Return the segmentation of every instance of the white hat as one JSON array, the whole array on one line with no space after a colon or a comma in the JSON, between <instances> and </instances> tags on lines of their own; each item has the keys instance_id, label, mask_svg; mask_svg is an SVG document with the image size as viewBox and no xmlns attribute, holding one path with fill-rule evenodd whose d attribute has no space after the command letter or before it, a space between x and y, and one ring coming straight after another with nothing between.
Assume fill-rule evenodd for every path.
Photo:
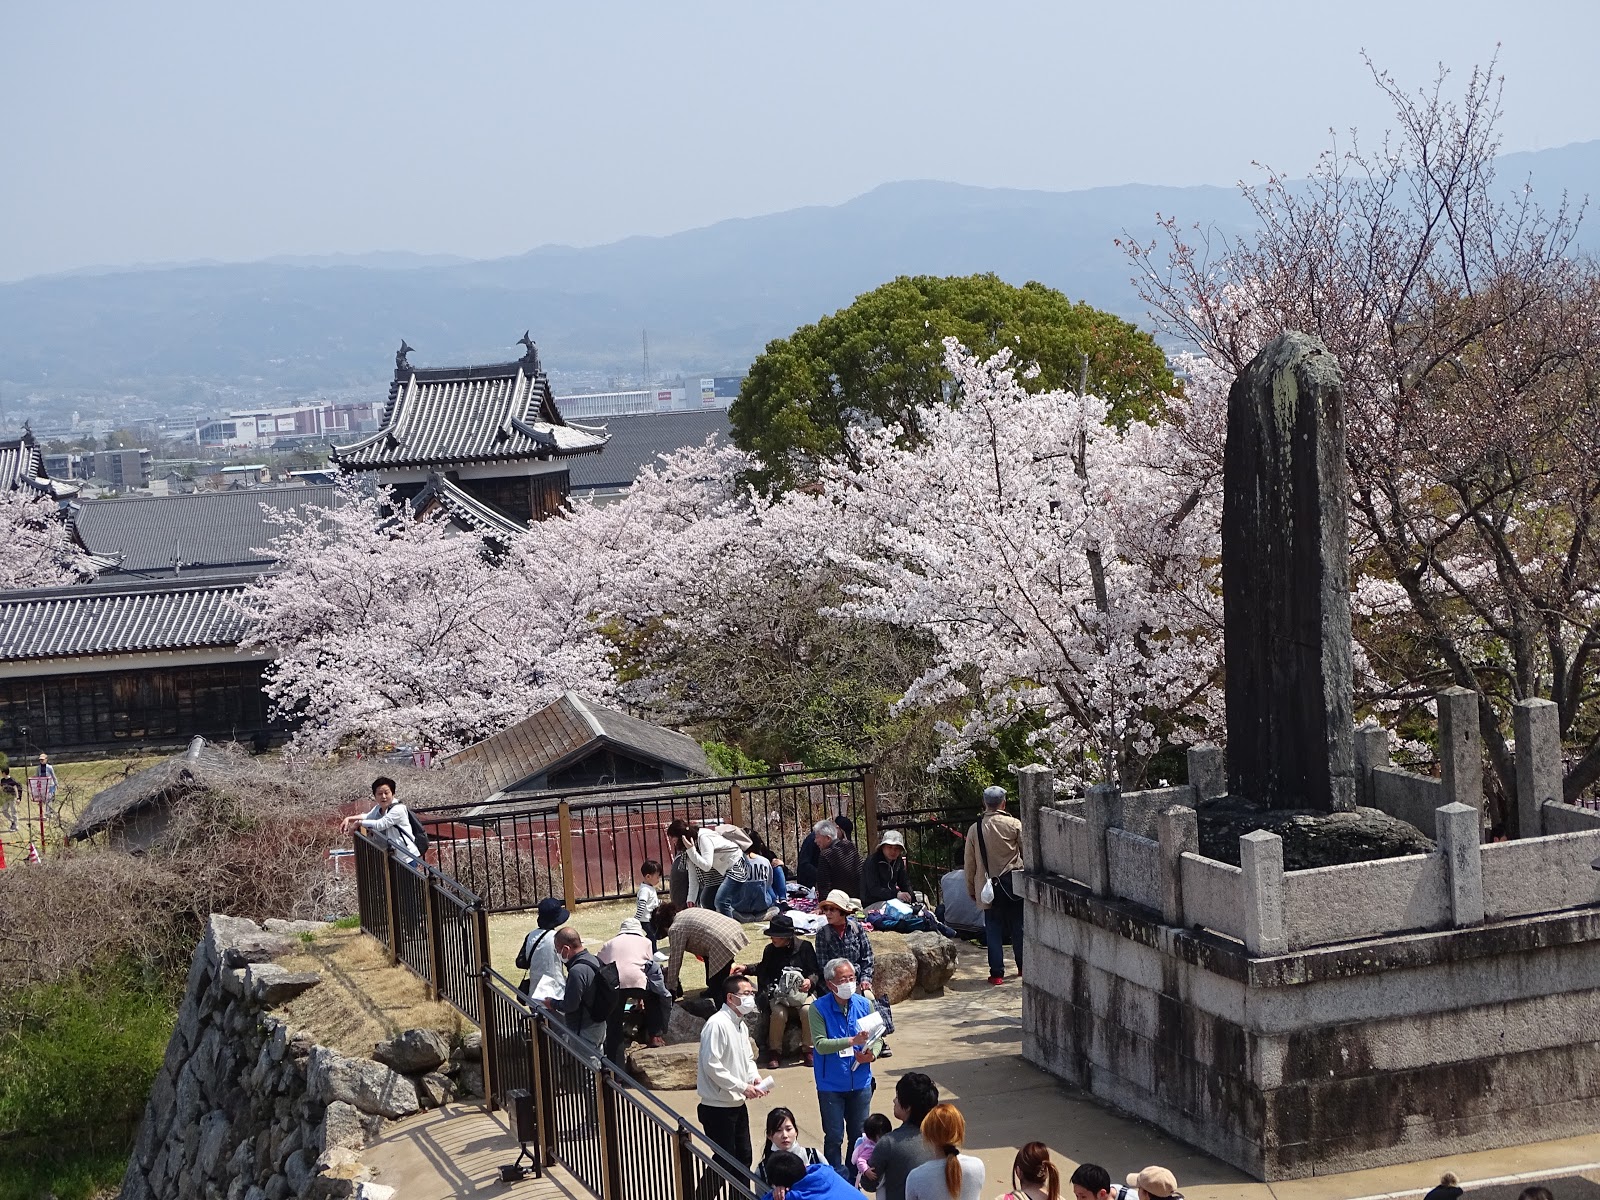
<instances>
[{"instance_id":1,"label":"white hat","mask_svg":"<svg viewBox=\"0 0 1600 1200\"><path fill-rule=\"evenodd\" d=\"M635 917L629 917L624 919L620 922L619 929L619 934L628 934L640 936L645 936L642 924Z\"/></svg>"},{"instance_id":2,"label":"white hat","mask_svg":"<svg viewBox=\"0 0 1600 1200\"><path fill-rule=\"evenodd\" d=\"M837 908L847 915L853 913L858 906L856 901L841 889L834 889L827 894L825 898L819 900L817 906L819 910L824 906L831 906Z\"/></svg>"},{"instance_id":3,"label":"white hat","mask_svg":"<svg viewBox=\"0 0 1600 1200\"><path fill-rule=\"evenodd\" d=\"M902 833L897 830L890 830L883 833L880 837L878 846L893 845L904 849L905 845L904 839Z\"/></svg>"}]
</instances>

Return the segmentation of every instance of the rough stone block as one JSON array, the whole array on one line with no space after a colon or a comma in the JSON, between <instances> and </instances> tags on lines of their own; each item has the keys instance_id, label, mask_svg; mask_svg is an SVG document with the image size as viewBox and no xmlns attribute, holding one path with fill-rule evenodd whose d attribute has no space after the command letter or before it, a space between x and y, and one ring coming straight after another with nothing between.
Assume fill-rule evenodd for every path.
<instances>
[{"instance_id":1,"label":"rough stone block","mask_svg":"<svg viewBox=\"0 0 1600 1200\"><path fill-rule=\"evenodd\" d=\"M1227 793L1225 757L1221 747L1209 743L1189 747L1187 754L1188 782L1199 800L1213 799Z\"/></svg>"},{"instance_id":2,"label":"rough stone block","mask_svg":"<svg viewBox=\"0 0 1600 1200\"><path fill-rule=\"evenodd\" d=\"M484 1080L482 1066L476 1062L463 1062L455 1077L455 1083L463 1096L479 1098L484 1097Z\"/></svg>"},{"instance_id":3,"label":"rough stone block","mask_svg":"<svg viewBox=\"0 0 1600 1200\"><path fill-rule=\"evenodd\" d=\"M436 1072L428 1072L418 1077L416 1083L419 1100L425 1108L438 1108L448 1103L455 1097L454 1086L450 1077Z\"/></svg>"},{"instance_id":4,"label":"rough stone block","mask_svg":"<svg viewBox=\"0 0 1600 1200\"><path fill-rule=\"evenodd\" d=\"M1241 865L1245 904L1245 947L1253 955L1268 956L1284 953L1288 948L1282 841L1277 835L1258 830L1240 837Z\"/></svg>"},{"instance_id":5,"label":"rough stone block","mask_svg":"<svg viewBox=\"0 0 1600 1200\"><path fill-rule=\"evenodd\" d=\"M252 998L263 1007L275 1007L285 1003L321 982L321 976L315 972L292 972L273 963L257 963L246 968L246 985Z\"/></svg>"},{"instance_id":6,"label":"rough stone block","mask_svg":"<svg viewBox=\"0 0 1600 1200\"><path fill-rule=\"evenodd\" d=\"M1354 731L1354 754L1356 766L1356 792L1358 805L1364 807L1382 807L1376 801L1374 783L1372 772L1375 767L1390 765L1390 760L1387 731L1375 723L1368 721Z\"/></svg>"},{"instance_id":7,"label":"rough stone block","mask_svg":"<svg viewBox=\"0 0 1600 1200\"><path fill-rule=\"evenodd\" d=\"M386 1041L375 1045L373 1055L376 1060L402 1073L415 1074L433 1071L450 1057L450 1046L448 1038L435 1030L415 1028L407 1030Z\"/></svg>"},{"instance_id":8,"label":"rough stone block","mask_svg":"<svg viewBox=\"0 0 1600 1200\"><path fill-rule=\"evenodd\" d=\"M1199 852L1198 813L1192 808L1174 806L1157 815L1157 832L1162 918L1166 925L1181 927L1188 923L1184 914L1182 882L1182 854Z\"/></svg>"},{"instance_id":9,"label":"rough stone block","mask_svg":"<svg viewBox=\"0 0 1600 1200\"><path fill-rule=\"evenodd\" d=\"M1543 805L1548 802L1563 802L1563 764L1559 728L1559 708L1553 702L1541 699L1528 699L1515 702L1512 706L1516 749L1517 807L1518 835L1524 838L1543 836Z\"/></svg>"},{"instance_id":10,"label":"rough stone block","mask_svg":"<svg viewBox=\"0 0 1600 1200\"><path fill-rule=\"evenodd\" d=\"M698 1044L706 1019L689 1012L682 1004L674 1004L670 1014L665 1037L669 1044Z\"/></svg>"},{"instance_id":11,"label":"rough stone block","mask_svg":"<svg viewBox=\"0 0 1600 1200\"><path fill-rule=\"evenodd\" d=\"M284 1163L284 1175L288 1182L290 1190L295 1196L303 1196L315 1174L314 1158L305 1148L297 1149Z\"/></svg>"},{"instance_id":12,"label":"rough stone block","mask_svg":"<svg viewBox=\"0 0 1600 1200\"><path fill-rule=\"evenodd\" d=\"M336 1148L358 1150L364 1148L366 1140L362 1125L360 1112L352 1104L335 1100L326 1105L317 1142L318 1149L323 1151Z\"/></svg>"},{"instance_id":13,"label":"rough stone block","mask_svg":"<svg viewBox=\"0 0 1600 1200\"><path fill-rule=\"evenodd\" d=\"M1436 820L1438 848L1445 865L1446 884L1453 923L1456 927L1481 924L1485 915L1485 902L1479 815L1476 809L1462 803L1452 803L1437 809Z\"/></svg>"},{"instance_id":14,"label":"rough stone block","mask_svg":"<svg viewBox=\"0 0 1600 1200\"><path fill-rule=\"evenodd\" d=\"M343 1101L362 1111L392 1118L418 1112L420 1107L413 1082L385 1065L370 1060L345 1058L326 1048L319 1047L313 1054L308 1084L311 1095L324 1102Z\"/></svg>"},{"instance_id":15,"label":"rough stone block","mask_svg":"<svg viewBox=\"0 0 1600 1200\"><path fill-rule=\"evenodd\" d=\"M642 1085L653 1090L682 1090L695 1088L697 1081L699 1045L686 1043L656 1048L636 1047L628 1054L626 1066L629 1074Z\"/></svg>"},{"instance_id":16,"label":"rough stone block","mask_svg":"<svg viewBox=\"0 0 1600 1200\"><path fill-rule=\"evenodd\" d=\"M904 950L881 950L874 946L873 990L875 996L892 1005L901 1003L910 998L917 984L918 974L918 964L914 954Z\"/></svg>"},{"instance_id":17,"label":"rough stone block","mask_svg":"<svg viewBox=\"0 0 1600 1200\"><path fill-rule=\"evenodd\" d=\"M1111 883L1106 841L1107 831L1115 825L1117 818L1118 798L1117 789L1110 785L1097 785L1088 789L1085 796L1084 815L1088 825L1087 852L1084 881L1094 895L1103 897L1111 895Z\"/></svg>"},{"instance_id":18,"label":"rough stone block","mask_svg":"<svg viewBox=\"0 0 1600 1200\"><path fill-rule=\"evenodd\" d=\"M958 947L952 940L937 932L920 932L905 936L906 949L915 957L917 965L916 985L919 990L928 995L940 995L954 975L959 957Z\"/></svg>"},{"instance_id":19,"label":"rough stone block","mask_svg":"<svg viewBox=\"0 0 1600 1200\"><path fill-rule=\"evenodd\" d=\"M267 918L261 923L266 932L292 937L307 933L314 934L326 931L332 927L328 922L309 920L288 920L277 918Z\"/></svg>"}]
</instances>

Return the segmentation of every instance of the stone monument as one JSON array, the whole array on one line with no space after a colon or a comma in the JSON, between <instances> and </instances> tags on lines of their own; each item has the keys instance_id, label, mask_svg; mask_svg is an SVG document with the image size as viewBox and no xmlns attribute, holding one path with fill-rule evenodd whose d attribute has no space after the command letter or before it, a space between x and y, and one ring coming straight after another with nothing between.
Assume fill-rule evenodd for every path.
<instances>
[{"instance_id":1,"label":"stone monument","mask_svg":"<svg viewBox=\"0 0 1600 1200\"><path fill-rule=\"evenodd\" d=\"M1222 530L1228 787L1231 798L1271 807L1348 813L1356 808L1352 715L1352 679L1347 492L1342 384L1336 361L1314 338L1287 332L1266 346L1235 381L1229 395Z\"/></svg>"}]
</instances>

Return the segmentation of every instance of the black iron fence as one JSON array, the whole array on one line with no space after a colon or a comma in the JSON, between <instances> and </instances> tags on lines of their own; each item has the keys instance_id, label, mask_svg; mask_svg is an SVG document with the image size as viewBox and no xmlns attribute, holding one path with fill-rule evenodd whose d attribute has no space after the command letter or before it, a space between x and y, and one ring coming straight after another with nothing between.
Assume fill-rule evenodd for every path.
<instances>
[{"instance_id":1,"label":"black iron fence","mask_svg":"<svg viewBox=\"0 0 1600 1200\"><path fill-rule=\"evenodd\" d=\"M561 896L568 905L629 896L639 887L638 865L648 859L671 862L663 829L677 817L699 824L731 822L757 834L780 860L792 865L811 824L825 816L847 815L856 824L856 840L867 850L878 834L874 774L870 767L859 766L836 772L797 772L585 790L472 804L433 807L416 812L433 841L428 856L440 870L478 897L489 912L526 910L547 896Z\"/></svg>"}]
</instances>

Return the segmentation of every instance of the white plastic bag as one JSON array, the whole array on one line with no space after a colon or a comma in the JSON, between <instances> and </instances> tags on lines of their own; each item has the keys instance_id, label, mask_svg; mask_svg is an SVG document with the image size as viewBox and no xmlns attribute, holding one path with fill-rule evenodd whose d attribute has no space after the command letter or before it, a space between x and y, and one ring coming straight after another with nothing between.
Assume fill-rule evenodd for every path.
<instances>
[{"instance_id":1,"label":"white plastic bag","mask_svg":"<svg viewBox=\"0 0 1600 1200\"><path fill-rule=\"evenodd\" d=\"M995 898L995 888L993 878L988 878L980 892L980 901L986 907L992 904Z\"/></svg>"}]
</instances>

